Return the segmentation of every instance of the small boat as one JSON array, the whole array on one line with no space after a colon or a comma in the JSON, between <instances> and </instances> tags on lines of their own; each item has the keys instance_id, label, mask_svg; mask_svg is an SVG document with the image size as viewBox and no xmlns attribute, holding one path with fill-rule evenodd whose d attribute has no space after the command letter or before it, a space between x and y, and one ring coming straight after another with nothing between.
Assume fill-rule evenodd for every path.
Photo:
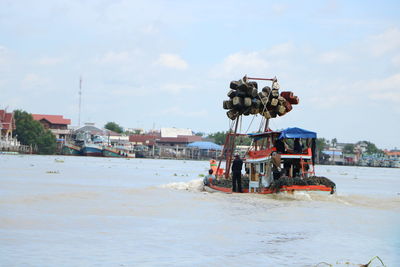
<instances>
[{"instance_id":1,"label":"small boat","mask_svg":"<svg viewBox=\"0 0 400 267\"><path fill-rule=\"evenodd\" d=\"M82 148L82 154L85 156L96 156L100 157L103 155L102 152L102 146L98 145L99 144L90 143L86 143Z\"/></svg>"},{"instance_id":2,"label":"small boat","mask_svg":"<svg viewBox=\"0 0 400 267\"><path fill-rule=\"evenodd\" d=\"M105 157L117 157L130 158L134 158L134 155L127 152L123 150L118 149L111 147L109 147L105 146L104 148L103 146L102 155Z\"/></svg>"},{"instance_id":3,"label":"small boat","mask_svg":"<svg viewBox=\"0 0 400 267\"><path fill-rule=\"evenodd\" d=\"M63 155L81 155L81 147L75 145L69 144L64 144L62 148L61 153Z\"/></svg>"}]
</instances>

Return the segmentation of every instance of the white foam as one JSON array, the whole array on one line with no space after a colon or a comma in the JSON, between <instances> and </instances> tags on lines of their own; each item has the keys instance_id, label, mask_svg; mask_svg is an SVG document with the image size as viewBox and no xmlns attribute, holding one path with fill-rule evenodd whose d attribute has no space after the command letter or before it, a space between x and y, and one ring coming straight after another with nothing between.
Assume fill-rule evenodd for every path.
<instances>
[{"instance_id":1,"label":"white foam","mask_svg":"<svg viewBox=\"0 0 400 267\"><path fill-rule=\"evenodd\" d=\"M196 179L186 182L177 182L166 184L159 186L162 188L167 188L177 190L199 191L203 191L203 180L201 179Z\"/></svg>"}]
</instances>

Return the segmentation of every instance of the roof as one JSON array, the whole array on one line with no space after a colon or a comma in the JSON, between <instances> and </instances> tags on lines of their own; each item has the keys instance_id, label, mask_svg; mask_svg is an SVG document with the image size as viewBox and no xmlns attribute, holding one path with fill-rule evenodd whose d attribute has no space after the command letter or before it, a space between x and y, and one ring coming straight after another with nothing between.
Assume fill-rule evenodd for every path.
<instances>
[{"instance_id":1,"label":"roof","mask_svg":"<svg viewBox=\"0 0 400 267\"><path fill-rule=\"evenodd\" d=\"M222 150L222 148L221 146L216 144L212 142L204 141L197 141L199 142L195 142L188 144L188 147L198 147L199 149L210 150Z\"/></svg>"},{"instance_id":2,"label":"roof","mask_svg":"<svg viewBox=\"0 0 400 267\"><path fill-rule=\"evenodd\" d=\"M14 128L15 130L15 125L13 115L13 113L8 113L4 110L0 110L0 125L1 125L0 129L4 129L6 130L10 129L11 126L13 130Z\"/></svg>"},{"instance_id":3,"label":"roof","mask_svg":"<svg viewBox=\"0 0 400 267\"><path fill-rule=\"evenodd\" d=\"M92 134L98 134L102 135L106 132L94 126L88 125L86 125L78 129L76 129L76 132L88 132Z\"/></svg>"},{"instance_id":4,"label":"roof","mask_svg":"<svg viewBox=\"0 0 400 267\"><path fill-rule=\"evenodd\" d=\"M179 136L179 135L184 136L191 136L193 135L192 130L188 129L170 128L161 128L161 137L175 137L175 138Z\"/></svg>"},{"instance_id":5,"label":"roof","mask_svg":"<svg viewBox=\"0 0 400 267\"><path fill-rule=\"evenodd\" d=\"M337 156L341 156L342 154L342 152L340 151L327 150L323 150L322 153L328 155L332 156L336 155Z\"/></svg>"},{"instance_id":6,"label":"roof","mask_svg":"<svg viewBox=\"0 0 400 267\"><path fill-rule=\"evenodd\" d=\"M51 123L52 124L56 124L69 125L71 124L71 120L70 119L66 119L61 115L55 115L37 114L32 114L33 119L39 121L43 119L44 119Z\"/></svg>"},{"instance_id":7,"label":"roof","mask_svg":"<svg viewBox=\"0 0 400 267\"><path fill-rule=\"evenodd\" d=\"M390 156L400 156L400 151L389 151L384 153L387 155Z\"/></svg>"},{"instance_id":8,"label":"roof","mask_svg":"<svg viewBox=\"0 0 400 267\"><path fill-rule=\"evenodd\" d=\"M317 138L317 134L314 132L310 131L295 127L291 128L288 128L282 131L281 132L281 136L280 134L279 139L286 138Z\"/></svg>"}]
</instances>

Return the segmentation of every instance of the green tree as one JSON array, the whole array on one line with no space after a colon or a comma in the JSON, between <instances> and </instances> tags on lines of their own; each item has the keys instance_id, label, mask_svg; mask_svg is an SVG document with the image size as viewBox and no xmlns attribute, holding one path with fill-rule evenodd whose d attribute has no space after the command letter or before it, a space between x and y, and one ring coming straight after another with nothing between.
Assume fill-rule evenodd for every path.
<instances>
[{"instance_id":1,"label":"green tree","mask_svg":"<svg viewBox=\"0 0 400 267\"><path fill-rule=\"evenodd\" d=\"M336 147L336 146L338 142L336 138L333 138L331 141L332 146L335 147Z\"/></svg>"},{"instance_id":2,"label":"green tree","mask_svg":"<svg viewBox=\"0 0 400 267\"><path fill-rule=\"evenodd\" d=\"M238 136L235 141L236 145L243 145L247 146L251 145L251 141L252 141L250 137L248 136Z\"/></svg>"},{"instance_id":3,"label":"green tree","mask_svg":"<svg viewBox=\"0 0 400 267\"><path fill-rule=\"evenodd\" d=\"M16 129L14 132L14 136L24 145L38 145L38 154L54 154L56 149L56 139L54 135L50 131L45 129L38 121L35 121L31 115L25 111L17 110L13 112L16 125Z\"/></svg>"},{"instance_id":4,"label":"green tree","mask_svg":"<svg viewBox=\"0 0 400 267\"><path fill-rule=\"evenodd\" d=\"M383 151L378 148L377 147L376 145L371 142L367 141L360 141L356 144L362 144L362 143L366 144L366 153L368 154L372 154L383 153Z\"/></svg>"},{"instance_id":5,"label":"green tree","mask_svg":"<svg viewBox=\"0 0 400 267\"><path fill-rule=\"evenodd\" d=\"M39 153L42 154L54 154L56 149L56 139L53 133L49 130L44 130L44 133L39 136L37 140L38 150Z\"/></svg>"},{"instance_id":6,"label":"green tree","mask_svg":"<svg viewBox=\"0 0 400 267\"><path fill-rule=\"evenodd\" d=\"M227 132L223 132L222 130L222 132L218 132L207 135L209 136L207 137L213 139L216 144L223 145L225 143Z\"/></svg>"},{"instance_id":7,"label":"green tree","mask_svg":"<svg viewBox=\"0 0 400 267\"><path fill-rule=\"evenodd\" d=\"M343 149L343 152L346 154L354 154L354 150L355 146L354 144L346 144Z\"/></svg>"},{"instance_id":8,"label":"green tree","mask_svg":"<svg viewBox=\"0 0 400 267\"><path fill-rule=\"evenodd\" d=\"M324 138L317 138L316 141L316 149L319 153L323 153L322 152L325 148L329 146L329 141Z\"/></svg>"},{"instance_id":9,"label":"green tree","mask_svg":"<svg viewBox=\"0 0 400 267\"><path fill-rule=\"evenodd\" d=\"M104 128L109 130L112 131L119 133L123 133L124 131L122 127L116 123L114 122L109 122L105 124Z\"/></svg>"}]
</instances>

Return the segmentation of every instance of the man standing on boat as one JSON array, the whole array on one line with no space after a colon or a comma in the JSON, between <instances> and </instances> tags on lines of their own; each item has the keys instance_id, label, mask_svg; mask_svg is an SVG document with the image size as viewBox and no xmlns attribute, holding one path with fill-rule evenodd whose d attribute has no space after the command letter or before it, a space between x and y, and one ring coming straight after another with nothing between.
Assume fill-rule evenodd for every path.
<instances>
[{"instance_id":1,"label":"man standing on boat","mask_svg":"<svg viewBox=\"0 0 400 267\"><path fill-rule=\"evenodd\" d=\"M237 155L236 153L235 158L232 164L232 191L234 192L238 192L242 193L241 180L241 174L243 162L238 154Z\"/></svg>"}]
</instances>

